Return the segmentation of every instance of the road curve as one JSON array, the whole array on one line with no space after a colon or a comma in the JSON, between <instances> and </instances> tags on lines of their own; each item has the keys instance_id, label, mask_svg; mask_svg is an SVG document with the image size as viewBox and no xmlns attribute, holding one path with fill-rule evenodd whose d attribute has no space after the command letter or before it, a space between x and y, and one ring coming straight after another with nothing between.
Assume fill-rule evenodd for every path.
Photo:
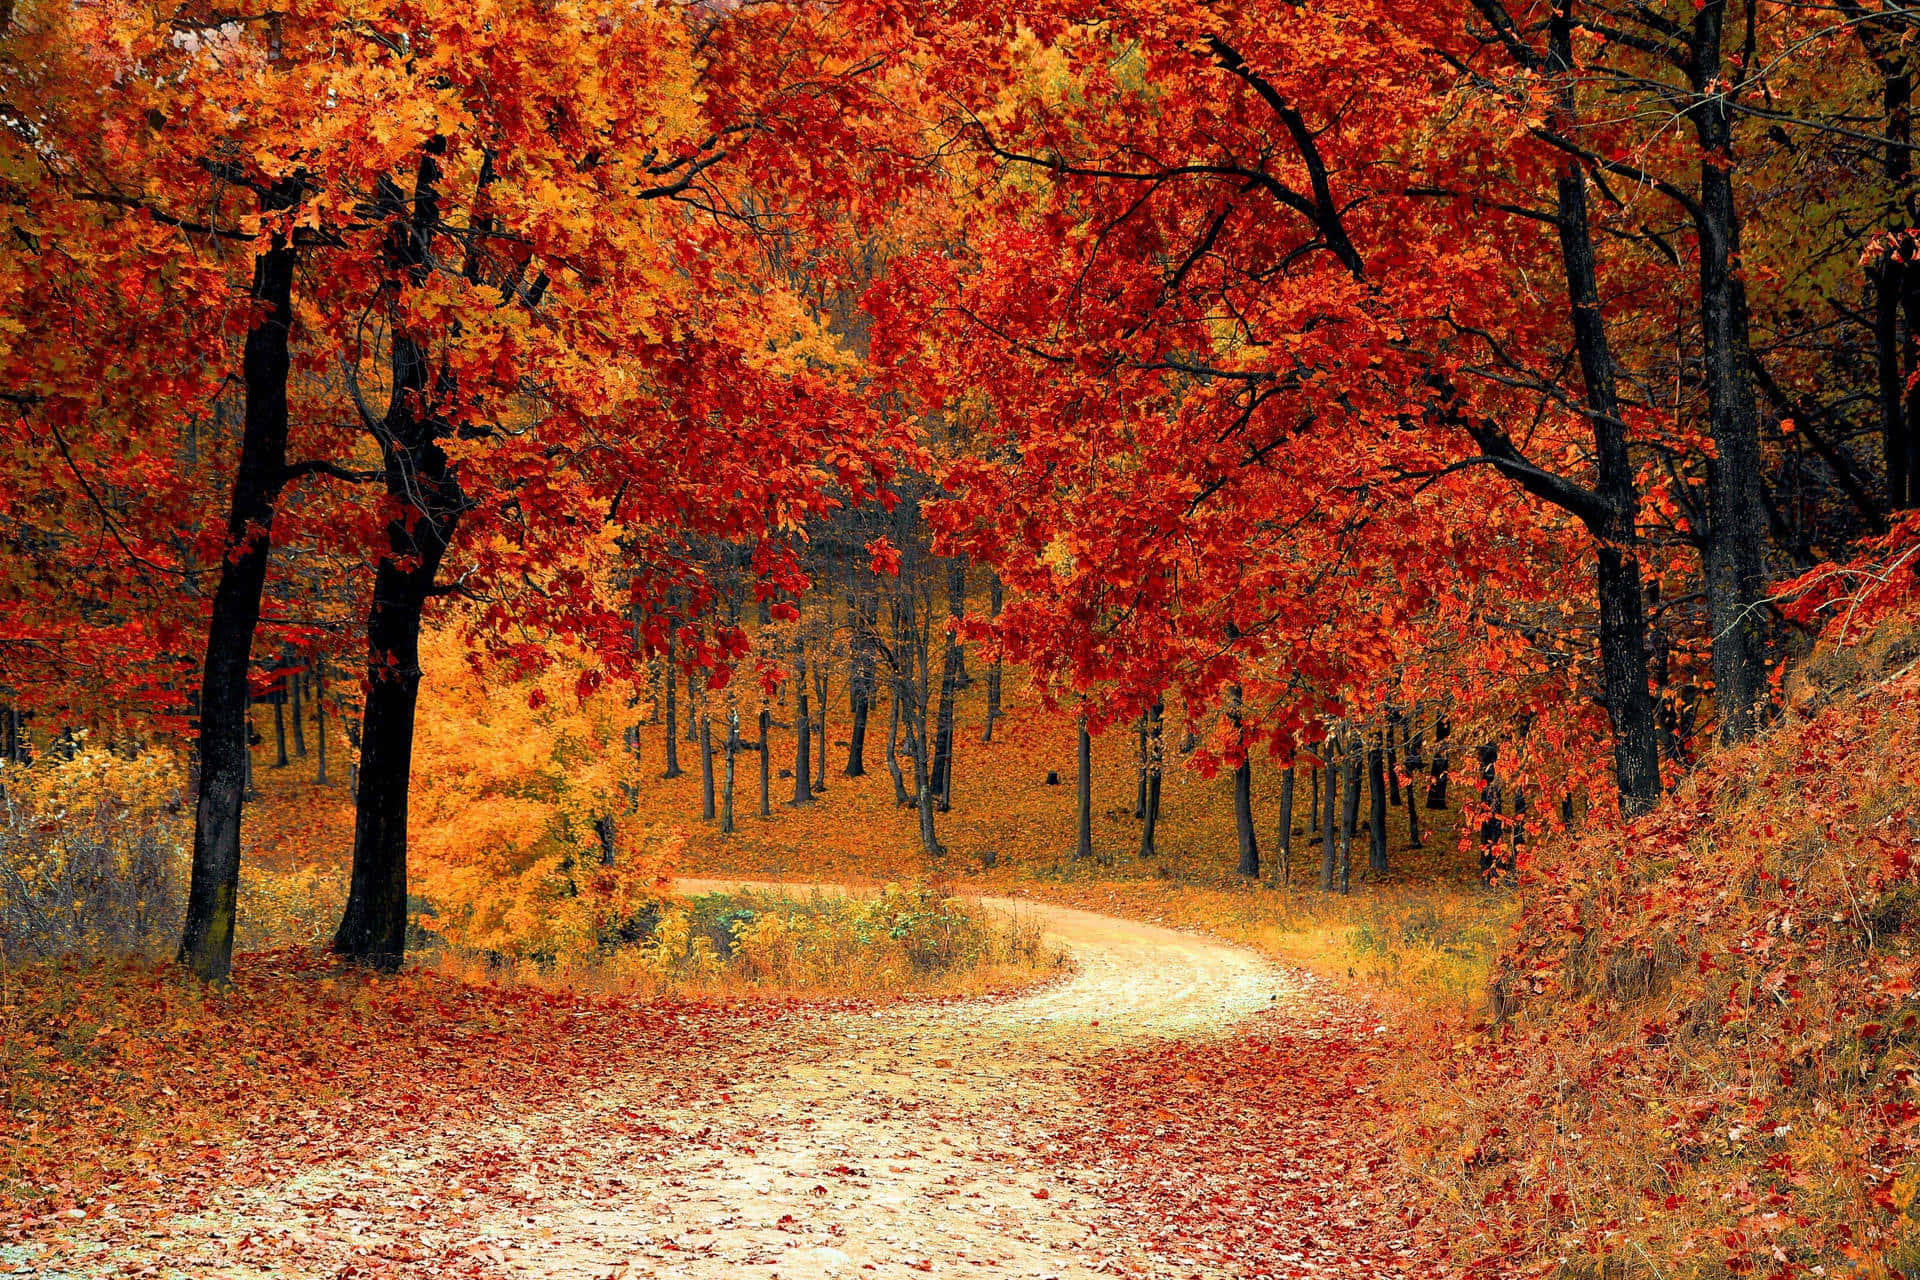
<instances>
[{"instance_id":1,"label":"road curve","mask_svg":"<svg viewBox=\"0 0 1920 1280\"><path fill-rule=\"evenodd\" d=\"M224 1188L214 1205L176 1217L142 1249L95 1255L100 1267L42 1274L80 1277L127 1273L204 1277L565 1277L569 1280L859 1280L920 1275L1075 1280L1123 1274L1158 1280L1233 1275L1164 1254L1117 1213L1111 1172L1078 1164L1086 1147L1062 1139L1096 1124L1073 1083L1075 1068L1141 1037L1203 1037L1287 998L1297 989L1284 971L1239 948L1160 927L1025 900L985 899L993 909L1036 920L1076 965L1067 979L1024 995L984 1001L909 1004L805 1019L774 1058L719 1062L727 1087L688 1099L637 1075L548 1106L505 1108L466 1125L423 1128L397 1147L252 1186ZM683 891L705 891L741 881L683 881ZM261 1254L260 1240L281 1241L280 1257Z\"/></svg>"}]
</instances>

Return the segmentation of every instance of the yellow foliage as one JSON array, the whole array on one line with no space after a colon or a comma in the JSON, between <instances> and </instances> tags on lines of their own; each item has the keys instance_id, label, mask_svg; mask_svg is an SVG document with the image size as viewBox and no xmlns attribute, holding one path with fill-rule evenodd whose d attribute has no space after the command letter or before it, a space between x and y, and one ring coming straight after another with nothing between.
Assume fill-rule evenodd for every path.
<instances>
[{"instance_id":1,"label":"yellow foliage","mask_svg":"<svg viewBox=\"0 0 1920 1280\"><path fill-rule=\"evenodd\" d=\"M607 932L657 899L674 839L627 821L638 764L625 745L625 728L639 716L623 686L599 680L596 663L577 651L562 651L545 672L517 680L463 660L456 637L442 633L427 645L426 663L433 676L425 683L416 737L410 849L423 926L457 948L515 959L580 958L596 953Z\"/></svg>"}]
</instances>

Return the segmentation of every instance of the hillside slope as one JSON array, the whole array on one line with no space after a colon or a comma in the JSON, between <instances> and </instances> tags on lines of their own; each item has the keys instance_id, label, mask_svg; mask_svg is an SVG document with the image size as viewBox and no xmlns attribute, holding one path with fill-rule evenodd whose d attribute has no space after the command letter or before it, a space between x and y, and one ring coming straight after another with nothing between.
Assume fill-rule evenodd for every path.
<instances>
[{"instance_id":1,"label":"hillside slope","mask_svg":"<svg viewBox=\"0 0 1920 1280\"><path fill-rule=\"evenodd\" d=\"M1652 815L1622 834L1599 835L1526 869L1516 939L1497 963L1490 1016L1446 1051L1442 1072L1422 1073L1409 1087L1421 1104L1411 1132L1413 1154L1449 1202L1465 1249L1485 1265L1520 1257L1541 1271L1580 1276L1912 1274L1920 1264L1916 1154L1920 1139L1920 1003L1914 992L1920 900L1915 861L1920 818L1920 636L1910 621L1886 624L1858 647L1821 651L1786 682L1786 717L1757 743L1718 753Z\"/></svg>"}]
</instances>

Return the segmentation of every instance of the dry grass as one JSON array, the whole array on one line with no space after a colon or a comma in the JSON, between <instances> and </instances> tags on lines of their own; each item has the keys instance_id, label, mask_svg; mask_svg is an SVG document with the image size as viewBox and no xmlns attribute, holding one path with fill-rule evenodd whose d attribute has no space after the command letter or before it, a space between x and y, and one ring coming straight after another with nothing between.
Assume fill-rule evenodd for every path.
<instances>
[{"instance_id":1,"label":"dry grass","mask_svg":"<svg viewBox=\"0 0 1920 1280\"><path fill-rule=\"evenodd\" d=\"M879 891L847 893L745 887L664 898L632 919L598 953L542 963L508 963L451 949L430 953L429 963L443 972L472 980L507 981L639 997L854 999L913 997L947 998L1003 994L1041 983L1066 971L1065 954L1045 945L1036 921L1006 918L933 886L888 886Z\"/></svg>"}]
</instances>

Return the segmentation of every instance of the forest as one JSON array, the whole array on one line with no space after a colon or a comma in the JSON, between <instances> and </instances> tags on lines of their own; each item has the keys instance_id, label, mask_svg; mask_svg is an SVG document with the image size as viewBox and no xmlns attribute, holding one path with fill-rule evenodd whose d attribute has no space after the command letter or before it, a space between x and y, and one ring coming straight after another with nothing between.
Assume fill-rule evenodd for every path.
<instances>
[{"instance_id":1,"label":"forest","mask_svg":"<svg viewBox=\"0 0 1920 1280\"><path fill-rule=\"evenodd\" d=\"M1551 1277L1568 1280L1920 1277L1920 180L1914 122L1920 10L1875 0L0 0L0 1276L476 1276Z\"/></svg>"}]
</instances>

